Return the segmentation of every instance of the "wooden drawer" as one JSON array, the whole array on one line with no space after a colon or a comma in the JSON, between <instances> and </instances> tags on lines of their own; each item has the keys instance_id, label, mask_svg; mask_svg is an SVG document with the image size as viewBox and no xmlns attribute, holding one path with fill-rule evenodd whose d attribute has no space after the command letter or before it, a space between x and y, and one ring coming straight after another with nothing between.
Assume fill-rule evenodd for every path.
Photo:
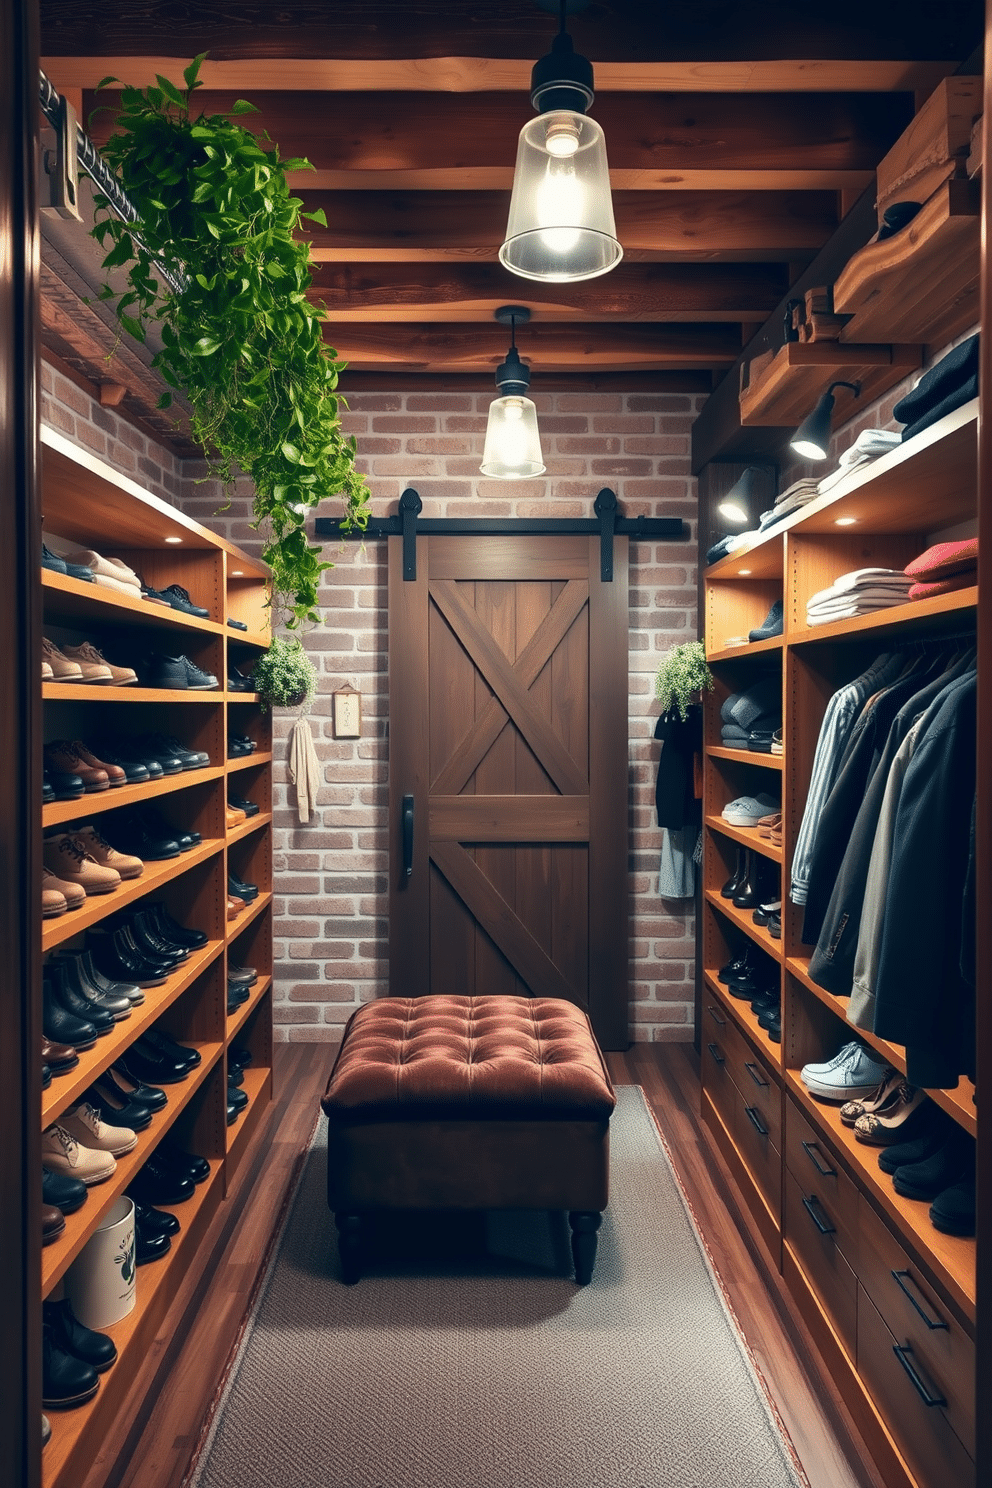
<instances>
[{"instance_id":1,"label":"wooden drawer","mask_svg":"<svg viewBox=\"0 0 992 1488\"><path fill-rule=\"evenodd\" d=\"M943 1409L953 1430L973 1456L975 1449L975 1350L973 1342L944 1301L939 1300L892 1232L862 1195L860 1214L861 1225L860 1282L898 1344L908 1345L927 1377L947 1403Z\"/></svg>"},{"instance_id":2,"label":"wooden drawer","mask_svg":"<svg viewBox=\"0 0 992 1488\"><path fill-rule=\"evenodd\" d=\"M730 1062L728 1052L731 1044L726 1034L735 1032L728 1017L726 1029L718 1029L715 1037L709 1028L704 1029L701 1054L701 1074L703 1086L723 1120L728 1132L734 1134L736 1110L740 1102L740 1097L730 1073Z\"/></svg>"},{"instance_id":3,"label":"wooden drawer","mask_svg":"<svg viewBox=\"0 0 992 1488\"><path fill-rule=\"evenodd\" d=\"M780 1147L772 1140L771 1126L765 1121L762 1109L753 1101L749 1102L738 1092L733 1135L753 1180L773 1213L779 1213L781 1202L782 1162Z\"/></svg>"},{"instance_id":4,"label":"wooden drawer","mask_svg":"<svg viewBox=\"0 0 992 1488\"><path fill-rule=\"evenodd\" d=\"M761 1125L765 1127L772 1145L780 1152L782 1148L782 1091L777 1076L767 1063L751 1046L739 1032L736 1042L732 1041L729 1056L730 1072L743 1098L744 1105L755 1112Z\"/></svg>"},{"instance_id":5,"label":"wooden drawer","mask_svg":"<svg viewBox=\"0 0 992 1488\"><path fill-rule=\"evenodd\" d=\"M863 1287L858 1288L858 1368L891 1433L923 1488L974 1488L976 1467L952 1427L944 1408L938 1402L943 1398L935 1380L929 1377L920 1358L891 1333ZM904 1348L903 1363L895 1351L897 1346ZM917 1382L909 1375L912 1368Z\"/></svg>"},{"instance_id":6,"label":"wooden drawer","mask_svg":"<svg viewBox=\"0 0 992 1488\"><path fill-rule=\"evenodd\" d=\"M841 1251L831 1216L814 1195L805 1192L792 1172L787 1167L785 1179L784 1235L824 1309L853 1360L856 1356L857 1320L857 1278Z\"/></svg>"},{"instance_id":7,"label":"wooden drawer","mask_svg":"<svg viewBox=\"0 0 992 1488\"><path fill-rule=\"evenodd\" d=\"M827 1143L790 1098L786 1103L786 1124L785 1155L786 1163L808 1199L823 1207L835 1231L834 1239L852 1268L858 1269L859 1243L859 1190L838 1163Z\"/></svg>"}]
</instances>

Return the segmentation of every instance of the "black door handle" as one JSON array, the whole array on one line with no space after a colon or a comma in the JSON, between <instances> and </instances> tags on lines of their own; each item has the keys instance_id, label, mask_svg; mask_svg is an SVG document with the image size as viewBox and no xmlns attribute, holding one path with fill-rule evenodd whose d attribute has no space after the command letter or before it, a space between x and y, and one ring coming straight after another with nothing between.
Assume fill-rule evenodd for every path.
<instances>
[{"instance_id":1,"label":"black door handle","mask_svg":"<svg viewBox=\"0 0 992 1488\"><path fill-rule=\"evenodd\" d=\"M413 867L414 845L414 797L411 793L402 798L402 832L404 877L412 877Z\"/></svg>"},{"instance_id":2,"label":"black door handle","mask_svg":"<svg viewBox=\"0 0 992 1488\"><path fill-rule=\"evenodd\" d=\"M757 1132L762 1136L768 1136L769 1132L767 1127L762 1122L756 1109L750 1106L745 1106L745 1113Z\"/></svg>"},{"instance_id":3,"label":"black door handle","mask_svg":"<svg viewBox=\"0 0 992 1488\"><path fill-rule=\"evenodd\" d=\"M836 1228L829 1222L816 1196L808 1198L803 1197L802 1202L819 1232L824 1235L836 1233Z\"/></svg>"},{"instance_id":4,"label":"black door handle","mask_svg":"<svg viewBox=\"0 0 992 1488\"><path fill-rule=\"evenodd\" d=\"M929 1383L921 1376L912 1359L913 1350L908 1344L904 1346L893 1345L893 1351L920 1397L924 1405L928 1407L946 1407L948 1401L929 1387Z\"/></svg>"}]
</instances>

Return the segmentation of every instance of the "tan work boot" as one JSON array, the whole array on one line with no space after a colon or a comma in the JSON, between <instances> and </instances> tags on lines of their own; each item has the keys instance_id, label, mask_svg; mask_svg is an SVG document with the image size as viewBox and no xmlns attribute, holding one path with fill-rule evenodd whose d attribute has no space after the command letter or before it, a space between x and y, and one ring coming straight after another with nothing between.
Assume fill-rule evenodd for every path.
<instances>
[{"instance_id":1,"label":"tan work boot","mask_svg":"<svg viewBox=\"0 0 992 1488\"><path fill-rule=\"evenodd\" d=\"M118 851L107 841L94 823L88 823L74 830L73 835L91 857L103 867L115 870L122 879L134 879L142 875L144 870L144 862L139 857Z\"/></svg>"},{"instance_id":2,"label":"tan work boot","mask_svg":"<svg viewBox=\"0 0 992 1488\"><path fill-rule=\"evenodd\" d=\"M115 869L101 866L85 849L72 833L66 832L44 839L43 853L45 865L65 882L81 886L87 895L91 895L111 892L122 884L121 876Z\"/></svg>"},{"instance_id":3,"label":"tan work boot","mask_svg":"<svg viewBox=\"0 0 992 1488\"><path fill-rule=\"evenodd\" d=\"M42 636L42 663L49 665L51 679L60 682L71 682L78 683L84 680L82 669L79 664L68 659L50 639Z\"/></svg>"},{"instance_id":4,"label":"tan work boot","mask_svg":"<svg viewBox=\"0 0 992 1488\"><path fill-rule=\"evenodd\" d=\"M77 646L62 645L62 654L70 660L78 663L84 669L84 681L86 668L95 666L109 672L111 684L117 686L131 685L137 683L137 674L132 668L117 666L107 661L100 651L88 640Z\"/></svg>"},{"instance_id":5,"label":"tan work boot","mask_svg":"<svg viewBox=\"0 0 992 1488\"><path fill-rule=\"evenodd\" d=\"M59 916L67 911L68 905L66 898L62 893L51 886L56 881L51 874L46 874L43 870L42 891L42 918L49 918Z\"/></svg>"},{"instance_id":6,"label":"tan work boot","mask_svg":"<svg viewBox=\"0 0 992 1488\"><path fill-rule=\"evenodd\" d=\"M42 867L42 881L43 907L46 901L46 894L57 894L59 898L65 902L66 908L73 909L80 907L85 901L86 896L85 891L75 882L67 882L58 878L48 867ZM61 913L60 909L54 913Z\"/></svg>"}]
</instances>

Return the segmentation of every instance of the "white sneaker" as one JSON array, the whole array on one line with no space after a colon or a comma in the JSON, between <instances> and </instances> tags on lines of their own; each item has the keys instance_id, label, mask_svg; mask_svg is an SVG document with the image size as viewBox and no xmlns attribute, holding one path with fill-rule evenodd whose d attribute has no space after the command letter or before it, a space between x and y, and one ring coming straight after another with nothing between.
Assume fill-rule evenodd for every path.
<instances>
[{"instance_id":1,"label":"white sneaker","mask_svg":"<svg viewBox=\"0 0 992 1488\"><path fill-rule=\"evenodd\" d=\"M82 1147L64 1127L56 1124L43 1131L41 1143L43 1163L50 1171L80 1180L87 1185L95 1184L109 1179L116 1170L116 1160L111 1154Z\"/></svg>"},{"instance_id":2,"label":"white sneaker","mask_svg":"<svg viewBox=\"0 0 992 1488\"><path fill-rule=\"evenodd\" d=\"M721 813L724 820L731 824L739 826L755 826L762 817L780 811L782 803L766 794L762 793L755 796L746 796L738 798L725 806Z\"/></svg>"},{"instance_id":3,"label":"white sneaker","mask_svg":"<svg viewBox=\"0 0 992 1488\"><path fill-rule=\"evenodd\" d=\"M104 1122L95 1107L86 1101L66 1111L60 1123L70 1135L85 1148L111 1154L116 1157L132 1151L137 1144L137 1136L131 1128L113 1126Z\"/></svg>"},{"instance_id":4,"label":"white sneaker","mask_svg":"<svg viewBox=\"0 0 992 1488\"><path fill-rule=\"evenodd\" d=\"M801 1078L811 1094L823 1099L844 1102L872 1094L891 1071L889 1066L878 1060L861 1044L853 1042L843 1048L835 1059L824 1064L808 1064L801 1070Z\"/></svg>"}]
</instances>

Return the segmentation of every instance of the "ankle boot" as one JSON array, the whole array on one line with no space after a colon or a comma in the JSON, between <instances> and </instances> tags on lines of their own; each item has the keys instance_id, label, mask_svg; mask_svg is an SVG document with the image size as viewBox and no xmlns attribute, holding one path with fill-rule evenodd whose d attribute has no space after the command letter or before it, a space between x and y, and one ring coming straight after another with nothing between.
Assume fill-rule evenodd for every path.
<instances>
[{"instance_id":1,"label":"ankle boot","mask_svg":"<svg viewBox=\"0 0 992 1488\"><path fill-rule=\"evenodd\" d=\"M735 907L746 909L753 909L777 896L777 866L757 853L749 850L751 860L747 877L732 900Z\"/></svg>"},{"instance_id":2,"label":"ankle boot","mask_svg":"<svg viewBox=\"0 0 992 1488\"><path fill-rule=\"evenodd\" d=\"M721 897L733 899L743 881L746 868L746 861L749 850L737 845L734 872L721 889Z\"/></svg>"}]
</instances>

